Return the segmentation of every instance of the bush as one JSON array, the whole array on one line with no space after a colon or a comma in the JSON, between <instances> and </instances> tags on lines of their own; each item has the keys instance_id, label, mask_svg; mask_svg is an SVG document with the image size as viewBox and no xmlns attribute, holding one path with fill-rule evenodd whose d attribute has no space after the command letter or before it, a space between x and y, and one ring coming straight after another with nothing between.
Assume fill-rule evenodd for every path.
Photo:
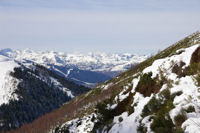
<instances>
[{"instance_id":1,"label":"bush","mask_svg":"<svg viewBox=\"0 0 200 133\"><path fill-rule=\"evenodd\" d=\"M107 105L109 102L109 100L105 100L104 102L97 104L96 109L97 107L98 112L102 117L102 122L108 121L109 120L113 118L113 110L109 110L107 109Z\"/></svg>"},{"instance_id":2,"label":"bush","mask_svg":"<svg viewBox=\"0 0 200 133\"><path fill-rule=\"evenodd\" d=\"M142 117L148 116L148 115L159 112L159 110L162 110L160 109L165 108L167 112L168 111L169 111L174 108L173 101L174 98L176 94L171 95L169 90L167 89L163 90L159 95L159 97L157 100L154 95L154 97L152 97L152 98L144 107L143 111L142 112Z\"/></svg>"},{"instance_id":3,"label":"bush","mask_svg":"<svg viewBox=\"0 0 200 133\"><path fill-rule=\"evenodd\" d=\"M150 127L155 133L171 133L176 131L174 128L175 126L172 121L169 115L169 111L173 109L174 107L173 103L173 99L174 99L176 95L178 95L182 94L182 92L178 92L173 94L170 94L170 91L167 89L166 89L159 93L158 98L155 97L155 96L145 105L141 116L144 117L148 116L149 115L153 115L152 117L153 121ZM143 124L141 122L138 128L138 131L143 133L145 131L141 130L145 128L141 125Z\"/></svg>"},{"instance_id":4,"label":"bush","mask_svg":"<svg viewBox=\"0 0 200 133\"><path fill-rule=\"evenodd\" d=\"M195 110L194 106L189 106L186 110L187 113L195 112Z\"/></svg>"},{"instance_id":5,"label":"bush","mask_svg":"<svg viewBox=\"0 0 200 133\"><path fill-rule=\"evenodd\" d=\"M156 96L152 97L152 99L148 102L149 103L145 105L143 110L142 113L142 117L144 117L152 113L156 112L159 108L161 103L159 103L161 102L154 97Z\"/></svg>"},{"instance_id":6,"label":"bush","mask_svg":"<svg viewBox=\"0 0 200 133\"><path fill-rule=\"evenodd\" d=\"M159 113L158 115L153 118L153 122L150 127L155 133L172 133L173 131L174 124L173 123L169 115L167 114L163 114Z\"/></svg>"},{"instance_id":7,"label":"bush","mask_svg":"<svg viewBox=\"0 0 200 133\"><path fill-rule=\"evenodd\" d=\"M126 111L128 111L129 114L133 113L133 111L134 111L132 106L131 105L133 102L133 93L129 93L129 96L122 101L118 103L117 107L114 109L114 115L117 116Z\"/></svg>"},{"instance_id":8,"label":"bush","mask_svg":"<svg viewBox=\"0 0 200 133\"><path fill-rule=\"evenodd\" d=\"M137 128L138 133L143 133L147 132L147 128L143 125L145 124L140 124Z\"/></svg>"},{"instance_id":9,"label":"bush","mask_svg":"<svg viewBox=\"0 0 200 133\"><path fill-rule=\"evenodd\" d=\"M200 86L200 74L198 74L195 78L197 82L197 86Z\"/></svg>"},{"instance_id":10,"label":"bush","mask_svg":"<svg viewBox=\"0 0 200 133\"><path fill-rule=\"evenodd\" d=\"M199 69L200 71L200 63L191 63L189 67L188 65L187 69L186 67L184 71L186 71L186 74L189 75L194 75L200 72Z\"/></svg>"},{"instance_id":11,"label":"bush","mask_svg":"<svg viewBox=\"0 0 200 133\"><path fill-rule=\"evenodd\" d=\"M124 121L123 120L122 116L121 118L120 116L118 120L120 121L118 122L120 122Z\"/></svg>"},{"instance_id":12,"label":"bush","mask_svg":"<svg viewBox=\"0 0 200 133\"><path fill-rule=\"evenodd\" d=\"M162 85L162 83L158 83L156 82L156 78L152 79L151 76L152 78L152 72L148 72L150 73L146 73L140 76L141 77L139 82L135 90L137 91L135 92L138 92L142 94L146 97L146 96L150 96L152 93L156 93L159 92L160 89Z\"/></svg>"},{"instance_id":13,"label":"bush","mask_svg":"<svg viewBox=\"0 0 200 133\"><path fill-rule=\"evenodd\" d=\"M177 126L181 126L183 122L187 119L186 114L182 111L181 113L174 117L175 122Z\"/></svg>"},{"instance_id":14,"label":"bush","mask_svg":"<svg viewBox=\"0 0 200 133\"><path fill-rule=\"evenodd\" d=\"M186 64L185 63L181 61L179 64L175 64L172 69L172 72L178 75L179 78L183 77L187 76L186 75L185 71L182 71L182 67Z\"/></svg>"},{"instance_id":15,"label":"bush","mask_svg":"<svg viewBox=\"0 0 200 133\"><path fill-rule=\"evenodd\" d=\"M175 133L184 133L184 130L183 129L179 127L180 128L177 128Z\"/></svg>"},{"instance_id":16,"label":"bush","mask_svg":"<svg viewBox=\"0 0 200 133\"><path fill-rule=\"evenodd\" d=\"M166 89L162 91L159 95L160 99L163 101L169 100L171 97L171 95L169 89Z\"/></svg>"},{"instance_id":17,"label":"bush","mask_svg":"<svg viewBox=\"0 0 200 133\"><path fill-rule=\"evenodd\" d=\"M128 112L129 114L133 112L133 107L131 107L131 105L133 102L133 95L134 95L133 93L129 93L129 96L122 101L118 103L116 108L112 109L107 109L107 105L112 103L114 99L114 97L106 100L105 101L98 104L97 103L96 109L97 107L97 111L99 114L99 118L98 118L101 122L95 124L95 126L92 132L95 132L96 129L102 130L100 129L102 128L106 125L107 127L111 127L110 126L113 120L114 116L116 116L120 115L124 112ZM123 121L123 119L121 118L119 118L119 122ZM109 129L110 128L106 129L109 130Z\"/></svg>"}]
</instances>

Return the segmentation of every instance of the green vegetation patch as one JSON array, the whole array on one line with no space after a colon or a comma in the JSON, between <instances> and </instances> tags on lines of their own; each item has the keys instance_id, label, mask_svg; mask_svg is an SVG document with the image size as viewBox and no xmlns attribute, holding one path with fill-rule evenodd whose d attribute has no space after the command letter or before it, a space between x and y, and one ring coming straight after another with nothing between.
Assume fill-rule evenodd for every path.
<instances>
[{"instance_id":1,"label":"green vegetation patch","mask_svg":"<svg viewBox=\"0 0 200 133\"><path fill-rule=\"evenodd\" d=\"M181 111L181 113L174 117L174 120L177 126L181 126L183 122L187 119L187 117L184 111Z\"/></svg>"},{"instance_id":2,"label":"green vegetation patch","mask_svg":"<svg viewBox=\"0 0 200 133\"><path fill-rule=\"evenodd\" d=\"M129 93L129 96L122 101L118 103L116 108L112 109L107 109L107 106L108 104L113 105L110 103L113 103L114 98L109 99L104 101L104 102L99 103L96 107L100 117L99 118L99 122L95 124L95 126L93 131L94 133L96 129L102 130L101 129L105 126L107 126L109 131L109 127L112 126L112 122L114 117L117 116L121 115L124 112L128 112L129 115L133 113L134 112L134 108L130 105L133 103L133 98L134 94L133 93ZM119 119L120 122L124 120L120 118Z\"/></svg>"},{"instance_id":3,"label":"green vegetation patch","mask_svg":"<svg viewBox=\"0 0 200 133\"><path fill-rule=\"evenodd\" d=\"M193 107L192 105L188 107L185 111L188 113L196 112L195 111L194 105Z\"/></svg>"},{"instance_id":4,"label":"green vegetation patch","mask_svg":"<svg viewBox=\"0 0 200 133\"><path fill-rule=\"evenodd\" d=\"M142 75L141 76L140 80L136 88L136 92L138 92L142 94L146 97L146 96L150 96L153 92L154 94L158 92L159 92L159 91L163 84L163 82L156 82L158 81L158 77L157 77L153 79L151 78L152 76L152 72L148 72L150 73L146 73Z\"/></svg>"},{"instance_id":5,"label":"green vegetation patch","mask_svg":"<svg viewBox=\"0 0 200 133\"><path fill-rule=\"evenodd\" d=\"M158 98L157 99L154 95L152 98L145 106L142 112L142 115L141 115L143 118L147 116L152 115L153 122L152 123L150 127L152 131L153 131L156 133L172 133L176 131L175 125L173 123L169 115L170 110L171 110L174 108L173 101L175 97L176 96L181 94L183 92L179 92L172 94L171 95L169 89L164 89L158 96ZM139 126L138 129L139 132L143 131L144 133L145 131L145 127L141 128L143 127ZM142 124L141 122L140 124Z\"/></svg>"}]
</instances>

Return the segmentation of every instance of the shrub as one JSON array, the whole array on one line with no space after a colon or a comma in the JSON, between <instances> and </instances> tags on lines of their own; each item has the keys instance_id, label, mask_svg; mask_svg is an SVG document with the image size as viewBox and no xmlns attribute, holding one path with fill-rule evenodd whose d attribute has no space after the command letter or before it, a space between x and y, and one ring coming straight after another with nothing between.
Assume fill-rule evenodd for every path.
<instances>
[{"instance_id":1,"label":"shrub","mask_svg":"<svg viewBox=\"0 0 200 133\"><path fill-rule=\"evenodd\" d=\"M135 108L130 105L129 104L126 108L127 112L128 110L128 115L132 114L132 112L133 114L135 110L133 109Z\"/></svg>"},{"instance_id":2,"label":"shrub","mask_svg":"<svg viewBox=\"0 0 200 133\"><path fill-rule=\"evenodd\" d=\"M176 129L175 133L184 133L184 130L183 129L179 127L179 128Z\"/></svg>"},{"instance_id":3,"label":"shrub","mask_svg":"<svg viewBox=\"0 0 200 133\"><path fill-rule=\"evenodd\" d=\"M104 122L113 118L113 110L109 110L107 109L107 105L109 102L109 100L105 100L104 102L97 104L96 109L97 107L98 113L100 113L102 117L102 121Z\"/></svg>"},{"instance_id":4,"label":"shrub","mask_svg":"<svg viewBox=\"0 0 200 133\"><path fill-rule=\"evenodd\" d=\"M164 108L168 111L169 111L173 108L174 108L173 102L174 96L175 98L176 93L172 95L171 95L169 90L167 89L163 90L159 95L159 97L157 100L154 95L151 100L145 105L143 110L142 113L142 117L144 117L151 114L159 112L160 109Z\"/></svg>"},{"instance_id":5,"label":"shrub","mask_svg":"<svg viewBox=\"0 0 200 133\"><path fill-rule=\"evenodd\" d=\"M159 96L162 101L169 100L171 95L169 89L166 89L162 91L159 95Z\"/></svg>"},{"instance_id":6,"label":"shrub","mask_svg":"<svg viewBox=\"0 0 200 133\"><path fill-rule=\"evenodd\" d=\"M177 126L181 126L183 122L187 119L186 114L182 111L181 113L174 117L175 122Z\"/></svg>"},{"instance_id":7,"label":"shrub","mask_svg":"<svg viewBox=\"0 0 200 133\"><path fill-rule=\"evenodd\" d=\"M181 61L179 64L175 64L172 69L172 72L178 75L179 78L183 77L187 76L186 75L185 71L182 71L182 67L186 64L185 63Z\"/></svg>"},{"instance_id":8,"label":"shrub","mask_svg":"<svg viewBox=\"0 0 200 133\"><path fill-rule=\"evenodd\" d=\"M152 98L148 103L148 104L144 106L144 108L142 112L142 117L144 117L152 113L156 112L159 108L161 103L159 103L161 102L154 97L156 96L152 97Z\"/></svg>"},{"instance_id":9,"label":"shrub","mask_svg":"<svg viewBox=\"0 0 200 133\"><path fill-rule=\"evenodd\" d=\"M195 76L196 82L197 80L197 86L200 86L200 74L196 75L198 76Z\"/></svg>"},{"instance_id":10,"label":"shrub","mask_svg":"<svg viewBox=\"0 0 200 133\"><path fill-rule=\"evenodd\" d=\"M138 92L142 94L146 97L146 96L150 96L152 93L156 93L159 92L160 89L162 85L162 83L158 83L156 82L156 78L152 79L151 76L152 78L152 72L148 72L150 73L146 73L140 76L141 77L139 82L136 88L136 92Z\"/></svg>"},{"instance_id":11,"label":"shrub","mask_svg":"<svg viewBox=\"0 0 200 133\"><path fill-rule=\"evenodd\" d=\"M188 107L185 111L188 113L195 112L195 110L194 105L193 107L192 105Z\"/></svg>"},{"instance_id":12,"label":"shrub","mask_svg":"<svg viewBox=\"0 0 200 133\"><path fill-rule=\"evenodd\" d=\"M102 90L101 88L95 88L94 91L95 94L100 94Z\"/></svg>"},{"instance_id":13,"label":"shrub","mask_svg":"<svg viewBox=\"0 0 200 133\"><path fill-rule=\"evenodd\" d=\"M185 68L184 72L185 70L187 75L192 75L196 74L200 72L200 63L191 63L190 66L186 67L188 68Z\"/></svg>"},{"instance_id":14,"label":"shrub","mask_svg":"<svg viewBox=\"0 0 200 133\"><path fill-rule=\"evenodd\" d=\"M199 63L200 61L200 47L198 47L194 52L192 55L191 59L191 63Z\"/></svg>"},{"instance_id":15,"label":"shrub","mask_svg":"<svg viewBox=\"0 0 200 133\"><path fill-rule=\"evenodd\" d=\"M146 133L147 132L147 128L143 125L145 124L140 124L137 128L138 133Z\"/></svg>"},{"instance_id":16,"label":"shrub","mask_svg":"<svg viewBox=\"0 0 200 133\"><path fill-rule=\"evenodd\" d=\"M169 111L173 109L174 107L173 102L173 100L177 94L178 95L182 94L182 92L179 92L172 94L171 95L169 89L166 89L159 93L158 98L155 97L155 96L145 105L141 116L144 117L154 114L153 115L152 117L153 121L150 127L155 133L169 133L177 131L174 128L175 126L172 121L169 115ZM143 132L142 123L141 123L138 128L139 131L142 132Z\"/></svg>"},{"instance_id":17,"label":"shrub","mask_svg":"<svg viewBox=\"0 0 200 133\"><path fill-rule=\"evenodd\" d=\"M128 111L129 114L135 110L131 109L132 108L134 107L131 107L131 105L133 102L133 93L129 93L129 96L122 101L118 103L117 107L114 109L115 116L119 115L124 112L127 111Z\"/></svg>"},{"instance_id":18,"label":"shrub","mask_svg":"<svg viewBox=\"0 0 200 133\"><path fill-rule=\"evenodd\" d=\"M123 120L122 116L121 118L120 116L118 120L120 121L118 122L120 122L124 121Z\"/></svg>"},{"instance_id":19,"label":"shrub","mask_svg":"<svg viewBox=\"0 0 200 133\"><path fill-rule=\"evenodd\" d=\"M173 123L169 115L168 114L164 114L160 113L158 115L153 118L153 122L150 127L155 133L172 133L173 131L174 124Z\"/></svg>"}]
</instances>

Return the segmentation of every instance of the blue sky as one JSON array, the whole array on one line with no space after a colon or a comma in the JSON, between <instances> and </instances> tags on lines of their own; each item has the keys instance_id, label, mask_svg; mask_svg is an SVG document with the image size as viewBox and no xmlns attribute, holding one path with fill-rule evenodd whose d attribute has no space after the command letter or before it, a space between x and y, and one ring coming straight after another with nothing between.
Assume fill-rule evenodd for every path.
<instances>
[{"instance_id":1,"label":"blue sky","mask_svg":"<svg viewBox=\"0 0 200 133\"><path fill-rule=\"evenodd\" d=\"M143 54L165 48L166 47L188 35L200 29L200 0L169 0L165 1L161 0L0 0L0 48L6 48L21 49L30 48L36 50L51 50L67 52L93 52L97 51L102 52L117 53L126 52Z\"/></svg>"}]
</instances>

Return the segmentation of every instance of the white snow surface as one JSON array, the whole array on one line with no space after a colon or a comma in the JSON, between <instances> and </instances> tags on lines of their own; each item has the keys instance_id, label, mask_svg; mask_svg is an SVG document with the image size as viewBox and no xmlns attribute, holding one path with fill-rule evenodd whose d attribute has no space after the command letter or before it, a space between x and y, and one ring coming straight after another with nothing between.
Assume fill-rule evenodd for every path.
<instances>
[{"instance_id":1,"label":"white snow surface","mask_svg":"<svg viewBox=\"0 0 200 133\"><path fill-rule=\"evenodd\" d=\"M80 119L78 118L67 122L62 125L61 128L69 127L68 128L69 133L87 133L91 132L94 126L95 122L95 120L93 123L92 119L96 120L92 117L96 117L96 114L93 113L93 114L85 116L84 117ZM49 132L51 133L51 131Z\"/></svg>"},{"instance_id":2,"label":"white snow surface","mask_svg":"<svg viewBox=\"0 0 200 133\"><path fill-rule=\"evenodd\" d=\"M16 94L14 94L15 89L16 89L19 82L19 81L11 76L10 77L10 72L12 72L14 68L19 66L15 61L4 56L0 55L0 105L4 104L2 103L6 104L10 101L9 100L13 99L17 100L18 98Z\"/></svg>"},{"instance_id":3,"label":"white snow surface","mask_svg":"<svg viewBox=\"0 0 200 133\"><path fill-rule=\"evenodd\" d=\"M174 73L172 73L172 67L176 64L180 63L181 61L185 63L186 64L183 68L189 65L190 64L190 60L193 53L199 46L199 44L187 48L183 50L185 51L178 55L174 55L170 57L165 58L154 61L152 65L143 70L143 74L144 73L152 72L152 78L156 77L157 75L160 76L160 70L164 71L164 74L168 79L173 81L172 88L170 88L170 92L173 93L180 91L182 91L182 94L180 96L176 96L173 102L175 108L171 110L169 114L171 118L175 125L174 118L174 117L181 113L181 110L186 109L191 105L196 108L195 109L195 113L186 113L187 117L187 120L182 124L182 128L185 129L185 133L199 133L200 129L200 91L199 87L197 87L194 79L193 76L188 76L180 78ZM134 107L134 113L129 116L128 116L123 113L119 116L114 117L114 124L109 132L110 133L118 133L116 132L125 133L137 133L137 127L139 124L139 120L141 120L141 114L144 106L146 105L153 95L149 97L143 97L140 93L136 93L134 97L134 102L132 105L137 102L137 106ZM150 116L148 116L143 119L142 118L142 123L147 127L147 131L148 133L152 133L151 128L150 130L150 125L152 121L148 121ZM139 78L135 78L132 82L133 82L133 88L131 92L135 92L135 88L138 84ZM161 91L167 88L167 86L163 85L161 89ZM119 117L122 117L124 121L120 122L118 121ZM178 81L178 84L174 83ZM122 97L121 94L120 92L120 97ZM116 102L114 105L116 106ZM158 94L155 95L158 96ZM123 96L124 97L127 95Z\"/></svg>"},{"instance_id":4,"label":"white snow surface","mask_svg":"<svg viewBox=\"0 0 200 133\"><path fill-rule=\"evenodd\" d=\"M175 56L168 57L161 59L156 60L152 65L143 70L143 74L144 73L152 72L153 73L152 78L156 77L157 74L159 74L159 69L161 68L165 70L171 70L171 69L173 65L173 63L176 64L180 63L181 61L185 63L186 64L185 67L189 65L190 64L190 60L193 53L197 48L198 46L199 48L199 44L197 44L188 48L186 48L184 52L178 55L173 55Z\"/></svg>"},{"instance_id":5,"label":"white snow surface","mask_svg":"<svg viewBox=\"0 0 200 133\"><path fill-rule=\"evenodd\" d=\"M137 93L136 94L134 97L134 103L137 103L138 101L138 105L133 109L135 109L134 113L127 117L127 115L123 113L121 116L116 116L114 119L115 121L114 125L109 132L110 133L137 133L137 129L138 123L140 116L141 113L143 109L146 104L150 99L150 97L148 97L144 98L141 94ZM120 117L124 118L123 119L123 121L121 123L116 120Z\"/></svg>"},{"instance_id":6,"label":"white snow surface","mask_svg":"<svg viewBox=\"0 0 200 133\"><path fill-rule=\"evenodd\" d=\"M173 102L173 103L175 106L175 108L174 109L170 111L170 116L174 122L174 117L181 113L182 110L186 110L189 106L193 106L195 109L196 110L195 113L186 113L187 117L187 120L182 124L182 128L186 130L184 131L187 133L199 133L200 129L200 91L196 85L194 80L192 76L185 76L187 77L182 77L179 82L181 82L177 85L173 85L175 86L171 88L171 93L178 92L176 91L181 91L183 92L182 95L178 96L176 96Z\"/></svg>"},{"instance_id":7,"label":"white snow surface","mask_svg":"<svg viewBox=\"0 0 200 133\"><path fill-rule=\"evenodd\" d=\"M101 71L122 71L126 70L130 68L131 64L139 63L143 61L148 57L147 55L141 56L140 55L124 53L125 54L116 54L96 53L90 53L86 54L76 53L68 53L60 52L46 51L48 52L35 51L28 49L22 51L18 50L5 49L1 50L0 49L0 54L13 58L19 61L28 60L30 60L35 62L39 64L47 65L48 64L52 64L62 66L68 65L69 66L75 66L82 70Z\"/></svg>"},{"instance_id":8,"label":"white snow surface","mask_svg":"<svg viewBox=\"0 0 200 133\"><path fill-rule=\"evenodd\" d=\"M175 125L174 117L181 113L182 110L186 110L189 106L193 106L195 108L195 112L189 113L185 112L188 119L181 125L182 129L184 129L185 133L199 133L200 129L200 87L197 86L194 77L195 75L191 76L187 76L180 78L174 73L172 73L172 69L175 64L179 64L180 62L184 62L186 66L183 66L183 69L190 64L190 60L193 53L199 46L198 44L187 48L181 49L182 53L154 61L152 65L143 70L142 74L152 72L152 79L158 75L160 78L160 72L161 70L166 78L172 81L172 87L168 89L170 90L171 94L181 91L183 93L180 95L175 97L173 103L175 107L169 113L170 117ZM144 97L141 93L135 92L135 88L136 88L140 79L140 76L132 75L135 77L132 81L132 90L128 93L124 93L131 85L128 84L124 86L122 92L117 95L111 105L109 104L107 105L107 109L114 109L118 105L118 101L122 101L131 93L135 93L133 99L133 103L130 105L134 108L134 112L128 116L128 112L123 112L120 116L115 116L111 128L108 132L106 126L104 127L102 132L105 133L109 132L110 133L137 133L137 128L141 122L147 129L147 133L152 133L150 126L152 122L150 119L151 116L147 116L144 118L141 117L142 111L144 107L149 101L153 97L154 93L149 97ZM82 121L83 121L81 125L77 127L78 119L70 121L66 124L71 125L70 132L85 133L85 131L91 131L95 123L91 123L89 116L84 116ZM167 84L164 84L161 88L160 92L168 88ZM101 89L106 89L113 83L109 83L107 85L103 85ZM86 127L90 127L84 131L82 130ZM87 126L89 122L92 126ZM159 93L154 96L158 97ZM86 119L89 119L87 123ZM118 121L121 119L123 121Z\"/></svg>"}]
</instances>

